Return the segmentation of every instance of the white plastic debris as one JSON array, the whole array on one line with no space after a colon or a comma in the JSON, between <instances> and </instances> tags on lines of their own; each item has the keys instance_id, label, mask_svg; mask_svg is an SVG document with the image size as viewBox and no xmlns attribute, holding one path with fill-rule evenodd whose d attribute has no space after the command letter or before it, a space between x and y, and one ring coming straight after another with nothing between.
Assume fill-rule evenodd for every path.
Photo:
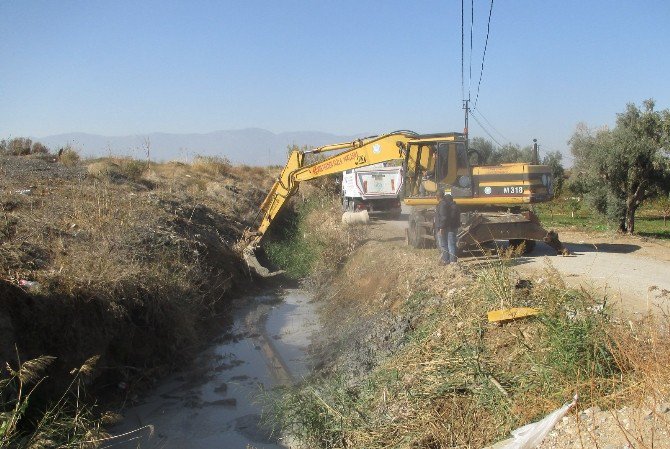
<instances>
[{"instance_id":1,"label":"white plastic debris","mask_svg":"<svg viewBox=\"0 0 670 449\"><path fill-rule=\"evenodd\" d=\"M19 285L27 289L37 288L39 287L39 283L35 281L26 280L24 279L20 279L18 283L19 283Z\"/></svg>"},{"instance_id":2,"label":"white plastic debris","mask_svg":"<svg viewBox=\"0 0 670 449\"><path fill-rule=\"evenodd\" d=\"M342 223L349 226L361 225L365 225L370 223L370 219L369 214L367 210L356 212L352 212L348 211L343 213L342 219Z\"/></svg>"},{"instance_id":3,"label":"white plastic debris","mask_svg":"<svg viewBox=\"0 0 670 449\"><path fill-rule=\"evenodd\" d=\"M566 404L560 408L554 411L541 420L533 423L528 424L512 431L512 438L489 447L489 449L533 449L537 447L571 408L575 406L579 395L575 395L572 402Z\"/></svg>"}]
</instances>

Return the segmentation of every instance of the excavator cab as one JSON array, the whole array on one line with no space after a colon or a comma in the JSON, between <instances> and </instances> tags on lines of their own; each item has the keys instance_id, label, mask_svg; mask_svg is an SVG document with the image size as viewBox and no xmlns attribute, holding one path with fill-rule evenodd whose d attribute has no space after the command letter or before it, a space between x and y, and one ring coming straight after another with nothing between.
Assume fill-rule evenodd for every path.
<instances>
[{"instance_id":1,"label":"excavator cab","mask_svg":"<svg viewBox=\"0 0 670 449\"><path fill-rule=\"evenodd\" d=\"M418 198L435 197L436 189L441 188L455 197L467 197L472 196L472 186L470 174L470 168L466 150L464 135L453 133L448 135L423 136L408 143L405 154L406 182L404 186L404 198Z\"/></svg>"}]
</instances>

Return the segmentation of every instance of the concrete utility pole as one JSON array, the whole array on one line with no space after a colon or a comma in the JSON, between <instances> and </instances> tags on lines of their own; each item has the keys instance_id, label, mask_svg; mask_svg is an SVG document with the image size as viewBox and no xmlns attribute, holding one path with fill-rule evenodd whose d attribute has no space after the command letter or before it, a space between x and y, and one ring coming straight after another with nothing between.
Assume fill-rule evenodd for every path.
<instances>
[{"instance_id":1,"label":"concrete utility pole","mask_svg":"<svg viewBox=\"0 0 670 449\"><path fill-rule=\"evenodd\" d=\"M533 139L532 161L532 163L536 165L539 164L539 153L538 148L537 139Z\"/></svg>"},{"instance_id":2,"label":"concrete utility pole","mask_svg":"<svg viewBox=\"0 0 670 449\"><path fill-rule=\"evenodd\" d=\"M463 108L465 112L464 135L465 133L465 144L466 152L469 148L469 103L469 99L465 100L464 99L464 103Z\"/></svg>"}]
</instances>

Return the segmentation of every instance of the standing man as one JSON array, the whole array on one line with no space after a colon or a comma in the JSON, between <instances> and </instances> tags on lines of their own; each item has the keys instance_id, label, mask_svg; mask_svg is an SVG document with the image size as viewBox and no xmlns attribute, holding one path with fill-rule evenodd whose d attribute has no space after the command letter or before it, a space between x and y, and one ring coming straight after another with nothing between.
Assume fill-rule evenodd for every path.
<instances>
[{"instance_id":1,"label":"standing man","mask_svg":"<svg viewBox=\"0 0 670 449\"><path fill-rule=\"evenodd\" d=\"M438 188L437 195L439 202L436 208L435 221L436 235L441 252L440 265L446 265L457 262L457 255L456 238L458 230L460 226L460 212L453 198L450 194L445 194L443 189Z\"/></svg>"}]
</instances>

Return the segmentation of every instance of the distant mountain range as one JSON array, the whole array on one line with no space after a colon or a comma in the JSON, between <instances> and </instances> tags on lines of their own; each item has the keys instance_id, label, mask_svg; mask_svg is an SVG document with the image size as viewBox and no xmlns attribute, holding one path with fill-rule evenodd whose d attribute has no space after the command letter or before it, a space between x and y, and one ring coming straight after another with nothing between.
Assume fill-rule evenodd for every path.
<instances>
[{"instance_id":1,"label":"distant mountain range","mask_svg":"<svg viewBox=\"0 0 670 449\"><path fill-rule=\"evenodd\" d=\"M299 131L276 134L266 130L257 128L218 131L202 134L180 134L154 133L142 135L116 136L104 136L82 133L72 133L55 135L33 139L43 143L54 151L69 144L79 151L83 157L97 157L111 155L147 158L147 142L150 148L150 158L157 161L178 160L192 160L196 155L225 157L234 163L242 163L252 165L264 165L277 164L284 165L287 154L286 150L289 145L308 146L316 146L353 140L364 135L341 136L320 132Z\"/></svg>"}]
</instances>

